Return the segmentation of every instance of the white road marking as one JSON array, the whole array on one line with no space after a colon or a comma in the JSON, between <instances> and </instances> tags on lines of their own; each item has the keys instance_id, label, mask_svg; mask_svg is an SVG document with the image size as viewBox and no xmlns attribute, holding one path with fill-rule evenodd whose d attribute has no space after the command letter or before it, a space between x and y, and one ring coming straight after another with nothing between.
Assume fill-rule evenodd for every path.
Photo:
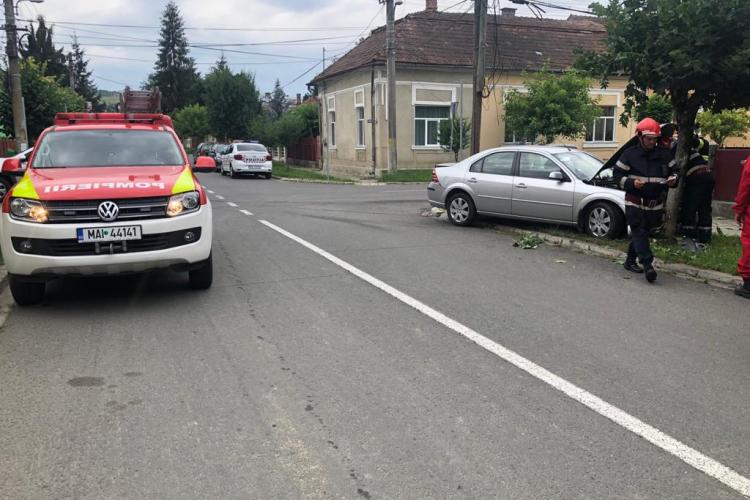
<instances>
[{"instance_id":1,"label":"white road marking","mask_svg":"<svg viewBox=\"0 0 750 500\"><path fill-rule=\"evenodd\" d=\"M235 207L235 209L238 205L235 203L231 202L227 202L227 205L231 207Z\"/></svg>"},{"instance_id":2,"label":"white road marking","mask_svg":"<svg viewBox=\"0 0 750 500\"><path fill-rule=\"evenodd\" d=\"M698 470L716 479L741 494L750 497L750 480L728 467L696 450L622 410L512 351L417 300L409 296L320 248L265 220L259 222L307 248L347 271L468 339L504 360L554 388L599 414L639 436Z\"/></svg>"},{"instance_id":3,"label":"white road marking","mask_svg":"<svg viewBox=\"0 0 750 500\"><path fill-rule=\"evenodd\" d=\"M224 200L224 197L220 195L216 195L216 198L220 200Z\"/></svg>"},{"instance_id":4,"label":"white road marking","mask_svg":"<svg viewBox=\"0 0 750 500\"><path fill-rule=\"evenodd\" d=\"M213 194L214 194L214 191L211 190L207 190L208 193Z\"/></svg>"},{"instance_id":5,"label":"white road marking","mask_svg":"<svg viewBox=\"0 0 750 500\"><path fill-rule=\"evenodd\" d=\"M253 216L253 213L252 213L247 210L242 209L242 210L239 211L246 215L251 216Z\"/></svg>"}]
</instances>

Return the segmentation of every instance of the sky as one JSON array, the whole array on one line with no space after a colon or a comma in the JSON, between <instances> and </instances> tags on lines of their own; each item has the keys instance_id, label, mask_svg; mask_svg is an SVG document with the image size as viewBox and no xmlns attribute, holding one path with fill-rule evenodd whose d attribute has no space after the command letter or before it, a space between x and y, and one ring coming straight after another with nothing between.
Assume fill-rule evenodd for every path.
<instances>
[{"instance_id":1,"label":"sky","mask_svg":"<svg viewBox=\"0 0 750 500\"><path fill-rule=\"evenodd\" d=\"M253 73L261 93L272 91L277 78L290 97L307 91L306 84L323 69L323 54L325 48L326 66L352 48L360 37L366 37L371 30L385 24L385 10L378 0L212 0L176 0L186 28L186 36L191 46L190 53L200 74L208 73L223 51L232 70ZM41 15L53 26L55 44L68 50L74 34L87 55L95 84L101 89L119 91L126 85L138 88L152 70L156 59L161 15L168 0L44 0L42 4L24 0L19 3L18 25L24 26ZM473 12L473 2L469 0L438 0L438 9L454 12ZM425 8L425 0L402 0L403 4L396 7L396 19ZM489 0L489 5L518 8L517 15L532 16L528 6L512 4L509 0ZM558 5L585 10L591 0L545 0ZM565 18L572 12L546 8L544 18Z\"/></svg>"}]
</instances>

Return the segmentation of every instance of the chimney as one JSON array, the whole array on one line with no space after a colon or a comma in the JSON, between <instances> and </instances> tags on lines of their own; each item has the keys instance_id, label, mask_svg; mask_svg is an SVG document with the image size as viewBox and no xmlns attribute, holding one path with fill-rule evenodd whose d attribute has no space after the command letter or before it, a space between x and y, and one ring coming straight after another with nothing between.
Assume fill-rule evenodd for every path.
<instances>
[{"instance_id":1,"label":"chimney","mask_svg":"<svg viewBox=\"0 0 750 500\"><path fill-rule=\"evenodd\" d=\"M432 12L437 12L438 8L437 4L437 0L426 0L426 2L425 11Z\"/></svg>"},{"instance_id":2,"label":"chimney","mask_svg":"<svg viewBox=\"0 0 750 500\"><path fill-rule=\"evenodd\" d=\"M513 17L515 16L516 8L512 8L506 7L501 9L501 12L502 16L507 17Z\"/></svg>"},{"instance_id":3,"label":"chimney","mask_svg":"<svg viewBox=\"0 0 750 500\"><path fill-rule=\"evenodd\" d=\"M296 104L299 105L300 105L302 101L301 100L301 95L302 94L298 93L296 95Z\"/></svg>"}]
</instances>

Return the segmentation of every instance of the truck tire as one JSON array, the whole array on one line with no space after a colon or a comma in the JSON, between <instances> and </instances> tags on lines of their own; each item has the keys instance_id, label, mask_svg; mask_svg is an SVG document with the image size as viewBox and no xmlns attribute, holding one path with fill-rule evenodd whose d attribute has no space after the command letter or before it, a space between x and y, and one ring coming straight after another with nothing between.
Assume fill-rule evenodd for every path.
<instances>
[{"instance_id":1,"label":"truck tire","mask_svg":"<svg viewBox=\"0 0 750 500\"><path fill-rule=\"evenodd\" d=\"M44 282L36 282L24 281L13 275L9 275L9 282L11 293L15 302L20 306L35 305L42 301L44 296L46 287Z\"/></svg>"},{"instance_id":2,"label":"truck tire","mask_svg":"<svg viewBox=\"0 0 750 500\"><path fill-rule=\"evenodd\" d=\"M210 288L212 284L213 272L212 259L212 255L209 255L208 259L205 260L200 267L189 271L189 287L196 290L202 290Z\"/></svg>"}]
</instances>

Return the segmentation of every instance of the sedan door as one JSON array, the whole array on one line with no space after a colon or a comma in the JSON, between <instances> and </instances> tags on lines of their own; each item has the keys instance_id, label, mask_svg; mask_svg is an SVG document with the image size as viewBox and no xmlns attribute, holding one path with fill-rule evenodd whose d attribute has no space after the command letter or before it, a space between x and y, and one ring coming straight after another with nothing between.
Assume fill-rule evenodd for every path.
<instances>
[{"instance_id":1,"label":"sedan door","mask_svg":"<svg viewBox=\"0 0 750 500\"><path fill-rule=\"evenodd\" d=\"M540 154L528 152L520 152L518 174L514 179L512 191L512 214L517 216L548 220L569 222L573 220L574 184L568 176L552 159ZM563 181L552 179L548 176L554 172L559 172L563 176Z\"/></svg>"},{"instance_id":2,"label":"sedan door","mask_svg":"<svg viewBox=\"0 0 750 500\"><path fill-rule=\"evenodd\" d=\"M470 168L466 175L466 182L470 184L475 193L475 203L477 211L489 213L506 214L511 214L511 200L513 181L513 166L516 154L512 150L492 153L475 162Z\"/></svg>"}]
</instances>

